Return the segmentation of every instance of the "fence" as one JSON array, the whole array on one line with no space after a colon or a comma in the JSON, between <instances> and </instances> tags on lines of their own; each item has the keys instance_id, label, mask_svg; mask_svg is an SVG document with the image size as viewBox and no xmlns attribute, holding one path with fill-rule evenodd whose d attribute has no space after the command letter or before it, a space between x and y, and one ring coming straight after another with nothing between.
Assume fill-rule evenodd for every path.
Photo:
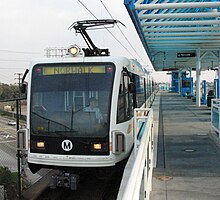
<instances>
[{"instance_id":1,"label":"fence","mask_svg":"<svg viewBox=\"0 0 220 200\"><path fill-rule=\"evenodd\" d=\"M124 172L117 199L118 200L141 200L139 199L149 200L152 187L153 158L153 110L149 108L144 108L140 109L134 109L134 148L126 166Z\"/></svg>"},{"instance_id":2,"label":"fence","mask_svg":"<svg viewBox=\"0 0 220 200\"><path fill-rule=\"evenodd\" d=\"M211 125L214 130L219 134L219 139L220 137L220 116L219 118L220 112L220 99L212 99L211 108Z\"/></svg>"}]
</instances>

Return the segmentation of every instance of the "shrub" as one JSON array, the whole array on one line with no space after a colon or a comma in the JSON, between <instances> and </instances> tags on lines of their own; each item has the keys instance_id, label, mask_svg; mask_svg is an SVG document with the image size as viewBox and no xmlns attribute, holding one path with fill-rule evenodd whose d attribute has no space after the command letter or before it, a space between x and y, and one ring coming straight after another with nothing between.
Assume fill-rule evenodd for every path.
<instances>
[{"instance_id":1,"label":"shrub","mask_svg":"<svg viewBox=\"0 0 220 200\"><path fill-rule=\"evenodd\" d=\"M0 184L5 186L6 188L7 186L7 185L11 184L12 178L11 171L6 167L0 167Z\"/></svg>"},{"instance_id":2,"label":"shrub","mask_svg":"<svg viewBox=\"0 0 220 200\"><path fill-rule=\"evenodd\" d=\"M5 191L6 189L6 195L8 200L12 200L17 199L17 192L16 187L17 189L17 183L15 179L16 179L13 172L12 174L11 171L6 167L0 167L0 185L4 185ZM17 175L16 176L17 178Z\"/></svg>"}]
</instances>

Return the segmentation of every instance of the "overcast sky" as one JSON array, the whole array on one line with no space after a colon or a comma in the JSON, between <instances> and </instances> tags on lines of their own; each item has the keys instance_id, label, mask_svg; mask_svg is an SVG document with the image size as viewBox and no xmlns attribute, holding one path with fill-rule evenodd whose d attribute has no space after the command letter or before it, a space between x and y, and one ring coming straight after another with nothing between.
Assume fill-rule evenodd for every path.
<instances>
[{"instance_id":1,"label":"overcast sky","mask_svg":"<svg viewBox=\"0 0 220 200\"><path fill-rule=\"evenodd\" d=\"M80 35L76 35L74 30L70 31L67 28L74 22L79 20L96 19L78 0L4 0L0 0L0 20L1 24L0 31L0 83L13 83L17 82L15 73L24 73L25 69L29 67L29 62L34 58L43 57L45 54L44 50L48 47L68 47L73 44L77 44L81 46L86 46ZM91 36L98 47L105 48L109 48L111 55L121 55L130 58L137 58L140 63L144 65L150 65L149 62L148 57L142 45L131 20L124 5L123 0L102 0L103 5L100 0L80 0L98 19L111 19L103 4L107 7L113 18L119 20L126 25L126 28L121 25L120 26L121 31L116 26L110 30L123 45L119 44L106 30L100 31L90 31ZM165 81L170 80L170 76L165 76L164 73L155 75L154 74L156 81ZM131 47L121 32L122 30L123 32L132 45ZM132 49L136 49L136 52Z\"/></svg>"},{"instance_id":2,"label":"overcast sky","mask_svg":"<svg viewBox=\"0 0 220 200\"><path fill-rule=\"evenodd\" d=\"M67 47L73 44L77 44L81 46L86 46L80 35L76 35L74 30L70 31L67 28L74 22L79 20L96 19L78 0L14 0L0 0L0 20L1 24L0 33L0 83L13 83L17 82L15 73L23 73L28 66L31 59L45 56L44 50L48 47ZM140 63L144 65L149 65L148 56L146 54L138 36L125 7L122 0L102 0L103 5L100 0L80 0L98 19L111 19L103 4L107 7L113 18L119 20L126 25L126 28L120 25L121 32L116 26L110 30L123 45L119 44L106 30L100 31L94 31L90 32L91 36L98 47L109 48L111 55L120 55L132 58L137 58ZM131 42L132 48L127 41L126 37ZM121 31L123 32L126 38L122 35ZM133 48L138 51L134 52Z\"/></svg>"}]
</instances>

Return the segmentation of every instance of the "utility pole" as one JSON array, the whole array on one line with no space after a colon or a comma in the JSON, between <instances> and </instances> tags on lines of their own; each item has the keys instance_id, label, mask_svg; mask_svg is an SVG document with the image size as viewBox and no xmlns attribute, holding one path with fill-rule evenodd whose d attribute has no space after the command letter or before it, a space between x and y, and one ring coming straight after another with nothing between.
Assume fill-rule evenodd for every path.
<instances>
[{"instance_id":1,"label":"utility pole","mask_svg":"<svg viewBox=\"0 0 220 200\"><path fill-rule=\"evenodd\" d=\"M20 73L15 73L13 74L17 76L18 77L14 79L18 79L19 93L19 99L16 100L16 115L17 115L16 119L17 131L19 130L19 119L21 119L21 99L20 101L21 95L21 85L22 75L24 74ZM20 200L21 198L22 187L21 178L21 169L20 171L21 166L20 162L21 156L21 151L19 150L17 150L17 154L18 174L18 199Z\"/></svg>"},{"instance_id":2,"label":"utility pole","mask_svg":"<svg viewBox=\"0 0 220 200\"><path fill-rule=\"evenodd\" d=\"M19 92L19 98L21 98L21 82L23 74L21 73L15 73L13 74L17 76L17 78L14 78L18 80ZM20 109L19 107L19 113L21 119L21 103L19 100L19 105Z\"/></svg>"}]
</instances>

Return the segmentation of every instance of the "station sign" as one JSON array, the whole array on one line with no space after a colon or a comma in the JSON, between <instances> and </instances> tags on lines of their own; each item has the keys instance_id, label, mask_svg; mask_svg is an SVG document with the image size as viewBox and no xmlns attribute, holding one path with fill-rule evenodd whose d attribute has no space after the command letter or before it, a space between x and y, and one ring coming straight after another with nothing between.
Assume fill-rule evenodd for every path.
<instances>
[{"instance_id":1,"label":"station sign","mask_svg":"<svg viewBox=\"0 0 220 200\"><path fill-rule=\"evenodd\" d=\"M191 52L189 53L177 53L177 57L179 58L188 57L196 57L196 53Z\"/></svg>"},{"instance_id":2,"label":"station sign","mask_svg":"<svg viewBox=\"0 0 220 200\"><path fill-rule=\"evenodd\" d=\"M163 68L162 71L178 71L178 68L174 68L170 67L171 68Z\"/></svg>"}]
</instances>

